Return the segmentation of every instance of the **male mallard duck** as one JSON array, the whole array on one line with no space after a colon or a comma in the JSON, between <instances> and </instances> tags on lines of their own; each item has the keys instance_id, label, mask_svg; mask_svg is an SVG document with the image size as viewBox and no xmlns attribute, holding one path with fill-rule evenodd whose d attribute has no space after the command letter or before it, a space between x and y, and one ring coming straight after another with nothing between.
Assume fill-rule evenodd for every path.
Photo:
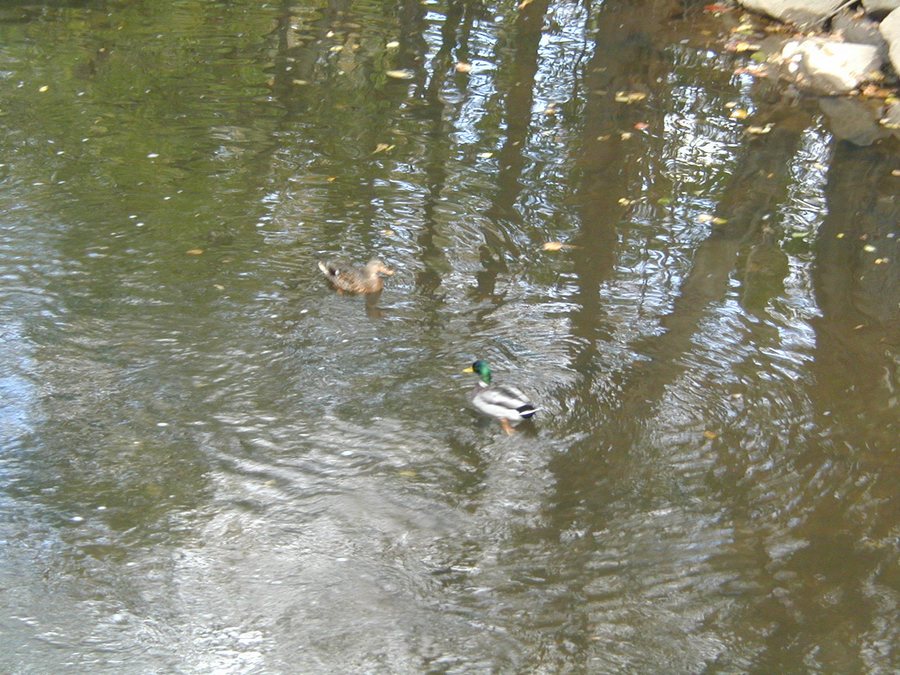
<instances>
[{"instance_id":1,"label":"male mallard duck","mask_svg":"<svg viewBox=\"0 0 900 675\"><path fill-rule=\"evenodd\" d=\"M330 262L318 262L318 267L338 291L342 292L366 294L377 293L381 291L383 287L382 275L392 276L395 272L378 259L371 259L364 268L355 268Z\"/></svg>"},{"instance_id":2,"label":"male mallard duck","mask_svg":"<svg viewBox=\"0 0 900 675\"><path fill-rule=\"evenodd\" d=\"M470 399L474 408L485 415L498 419L505 432L510 436L514 431L509 421L519 422L530 418L539 410L521 390L511 385L491 385L492 374L487 362L482 360L478 360L462 372L476 373L481 377L476 386L470 394Z\"/></svg>"}]
</instances>

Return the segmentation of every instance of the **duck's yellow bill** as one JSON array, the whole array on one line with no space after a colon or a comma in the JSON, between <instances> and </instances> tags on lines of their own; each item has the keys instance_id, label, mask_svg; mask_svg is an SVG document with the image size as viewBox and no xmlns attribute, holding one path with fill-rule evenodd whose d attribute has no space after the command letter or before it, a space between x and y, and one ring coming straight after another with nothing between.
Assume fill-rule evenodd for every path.
<instances>
[{"instance_id":1,"label":"duck's yellow bill","mask_svg":"<svg viewBox=\"0 0 900 675\"><path fill-rule=\"evenodd\" d=\"M473 368L470 366L468 367L461 372L465 373L473 373L475 372Z\"/></svg>"}]
</instances>

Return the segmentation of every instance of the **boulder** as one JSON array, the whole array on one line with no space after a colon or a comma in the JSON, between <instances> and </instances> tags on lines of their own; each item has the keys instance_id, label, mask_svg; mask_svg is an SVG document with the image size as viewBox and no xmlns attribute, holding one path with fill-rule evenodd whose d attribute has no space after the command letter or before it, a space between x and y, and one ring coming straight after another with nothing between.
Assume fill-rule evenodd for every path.
<instances>
[{"instance_id":1,"label":"boulder","mask_svg":"<svg viewBox=\"0 0 900 675\"><path fill-rule=\"evenodd\" d=\"M791 41L785 44L782 50L783 76L793 81L800 87L816 93L828 95L840 95L849 93L865 81L873 78L879 71L882 63L876 46L839 42L815 38L798 41Z\"/></svg>"},{"instance_id":2,"label":"boulder","mask_svg":"<svg viewBox=\"0 0 900 675\"><path fill-rule=\"evenodd\" d=\"M900 0L862 0L862 5L867 14L871 15L877 18L881 18L896 9L900 8Z\"/></svg>"},{"instance_id":3,"label":"boulder","mask_svg":"<svg viewBox=\"0 0 900 675\"><path fill-rule=\"evenodd\" d=\"M889 49L889 56L895 72L900 75L900 9L895 9L881 22L880 27L881 33L888 45Z\"/></svg>"},{"instance_id":4,"label":"boulder","mask_svg":"<svg viewBox=\"0 0 900 675\"><path fill-rule=\"evenodd\" d=\"M752 11L766 14L776 19L786 22L793 23L801 27L807 27L825 19L835 13L841 6L845 4L845 0L740 0L740 4Z\"/></svg>"},{"instance_id":5,"label":"boulder","mask_svg":"<svg viewBox=\"0 0 900 675\"><path fill-rule=\"evenodd\" d=\"M844 42L866 44L877 47L882 57L887 59L888 47L879 29L879 23L860 12L854 12L843 10L833 17L830 30L841 37Z\"/></svg>"},{"instance_id":6,"label":"boulder","mask_svg":"<svg viewBox=\"0 0 900 675\"><path fill-rule=\"evenodd\" d=\"M872 110L864 101L843 97L822 97L819 101L820 107L830 121L828 126L836 138L847 141L858 146L869 146L887 133L879 124L877 112Z\"/></svg>"}]
</instances>

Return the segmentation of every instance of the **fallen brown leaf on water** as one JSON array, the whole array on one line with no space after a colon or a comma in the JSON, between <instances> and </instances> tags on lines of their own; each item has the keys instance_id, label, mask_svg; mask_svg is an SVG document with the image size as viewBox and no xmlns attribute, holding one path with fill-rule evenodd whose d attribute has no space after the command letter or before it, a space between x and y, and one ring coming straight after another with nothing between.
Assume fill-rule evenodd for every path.
<instances>
[{"instance_id":1,"label":"fallen brown leaf on water","mask_svg":"<svg viewBox=\"0 0 900 675\"><path fill-rule=\"evenodd\" d=\"M197 256L204 254L204 250L200 248L193 248L195 249L190 249L186 251L186 255Z\"/></svg>"},{"instance_id":2,"label":"fallen brown leaf on water","mask_svg":"<svg viewBox=\"0 0 900 675\"><path fill-rule=\"evenodd\" d=\"M741 75L746 74L755 77L764 77L768 75L768 71L766 67L758 64L750 64L750 65L739 67L733 71L735 75Z\"/></svg>"},{"instance_id":3,"label":"fallen brown leaf on water","mask_svg":"<svg viewBox=\"0 0 900 675\"><path fill-rule=\"evenodd\" d=\"M471 64L464 62L458 62L455 66L456 72L463 73L467 73L471 72L472 68Z\"/></svg>"},{"instance_id":4,"label":"fallen brown leaf on water","mask_svg":"<svg viewBox=\"0 0 900 675\"><path fill-rule=\"evenodd\" d=\"M414 74L411 70L405 69L396 69L394 70L388 70L385 74L390 78L406 80L414 78Z\"/></svg>"},{"instance_id":5,"label":"fallen brown leaf on water","mask_svg":"<svg viewBox=\"0 0 900 675\"><path fill-rule=\"evenodd\" d=\"M723 225L728 222L726 218L715 216L711 214L700 214L697 218L697 222L703 224L711 223L715 225Z\"/></svg>"},{"instance_id":6,"label":"fallen brown leaf on water","mask_svg":"<svg viewBox=\"0 0 900 675\"><path fill-rule=\"evenodd\" d=\"M621 140L626 141L632 138L633 134L630 132L622 132L620 135Z\"/></svg>"},{"instance_id":7,"label":"fallen brown leaf on water","mask_svg":"<svg viewBox=\"0 0 900 675\"><path fill-rule=\"evenodd\" d=\"M328 176L326 179L327 182L333 182L336 180L337 176Z\"/></svg>"},{"instance_id":8,"label":"fallen brown leaf on water","mask_svg":"<svg viewBox=\"0 0 900 675\"><path fill-rule=\"evenodd\" d=\"M716 439L719 436L716 432L708 430L707 430L703 432L704 437L710 440Z\"/></svg>"},{"instance_id":9,"label":"fallen brown leaf on water","mask_svg":"<svg viewBox=\"0 0 900 675\"><path fill-rule=\"evenodd\" d=\"M633 126L635 130L642 131L647 130L650 126L648 122L639 121L641 122L636 122Z\"/></svg>"},{"instance_id":10,"label":"fallen brown leaf on water","mask_svg":"<svg viewBox=\"0 0 900 675\"><path fill-rule=\"evenodd\" d=\"M392 144L378 143L372 154L376 154L382 152L386 152L391 150L395 148L396 146Z\"/></svg>"},{"instance_id":11,"label":"fallen brown leaf on water","mask_svg":"<svg viewBox=\"0 0 900 675\"><path fill-rule=\"evenodd\" d=\"M618 200L618 204L622 205L623 206L629 206L633 204L635 200L630 199L623 197Z\"/></svg>"},{"instance_id":12,"label":"fallen brown leaf on water","mask_svg":"<svg viewBox=\"0 0 900 675\"><path fill-rule=\"evenodd\" d=\"M525 8L533 2L533 0L523 0L517 5L516 9L521 10Z\"/></svg>"},{"instance_id":13,"label":"fallen brown leaf on water","mask_svg":"<svg viewBox=\"0 0 900 675\"><path fill-rule=\"evenodd\" d=\"M704 6L704 12L711 13L726 13L732 11L733 8L731 6L720 3L712 3Z\"/></svg>"},{"instance_id":14,"label":"fallen brown leaf on water","mask_svg":"<svg viewBox=\"0 0 900 675\"><path fill-rule=\"evenodd\" d=\"M736 53L755 52L761 50L761 45L750 43L742 40L736 42L725 44L725 50L729 52Z\"/></svg>"},{"instance_id":15,"label":"fallen brown leaf on water","mask_svg":"<svg viewBox=\"0 0 900 675\"><path fill-rule=\"evenodd\" d=\"M862 89L861 94L866 97L873 98L886 99L893 95L894 91L891 89L872 84L868 84Z\"/></svg>"},{"instance_id":16,"label":"fallen brown leaf on water","mask_svg":"<svg viewBox=\"0 0 900 675\"><path fill-rule=\"evenodd\" d=\"M750 134L759 135L766 134L770 133L775 124L772 123L767 123L765 126L751 125L746 128L746 133Z\"/></svg>"},{"instance_id":17,"label":"fallen brown leaf on water","mask_svg":"<svg viewBox=\"0 0 900 675\"><path fill-rule=\"evenodd\" d=\"M646 92L634 91L618 91L615 95L615 102L630 104L644 100L647 96Z\"/></svg>"},{"instance_id":18,"label":"fallen brown leaf on water","mask_svg":"<svg viewBox=\"0 0 900 675\"><path fill-rule=\"evenodd\" d=\"M747 118L749 116L749 112L745 109L739 108L735 108L730 112L729 117L732 119L742 120Z\"/></svg>"},{"instance_id":19,"label":"fallen brown leaf on water","mask_svg":"<svg viewBox=\"0 0 900 675\"><path fill-rule=\"evenodd\" d=\"M562 249L568 249L577 248L576 246L557 241L551 241L543 244L542 247L543 250L553 252L558 251Z\"/></svg>"}]
</instances>

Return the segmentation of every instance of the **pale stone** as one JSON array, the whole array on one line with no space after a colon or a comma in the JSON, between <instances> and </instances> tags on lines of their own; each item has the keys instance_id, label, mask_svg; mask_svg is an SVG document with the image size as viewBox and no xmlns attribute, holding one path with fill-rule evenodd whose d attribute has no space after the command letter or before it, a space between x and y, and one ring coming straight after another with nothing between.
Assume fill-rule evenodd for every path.
<instances>
[{"instance_id":1,"label":"pale stone","mask_svg":"<svg viewBox=\"0 0 900 675\"><path fill-rule=\"evenodd\" d=\"M883 16L900 7L900 0L862 0L863 7L867 13L877 17Z\"/></svg>"},{"instance_id":2,"label":"pale stone","mask_svg":"<svg viewBox=\"0 0 900 675\"><path fill-rule=\"evenodd\" d=\"M900 74L900 9L895 9L880 23L880 31L885 40L888 44L890 59L896 73Z\"/></svg>"},{"instance_id":3,"label":"pale stone","mask_svg":"<svg viewBox=\"0 0 900 675\"><path fill-rule=\"evenodd\" d=\"M785 44L781 54L785 68L785 76L794 81L801 87L818 93L831 95L848 93L880 71L881 62L877 48L870 45L837 42L819 39L808 39L801 41L791 41Z\"/></svg>"},{"instance_id":4,"label":"pale stone","mask_svg":"<svg viewBox=\"0 0 900 675\"><path fill-rule=\"evenodd\" d=\"M820 21L834 14L842 5L846 4L846 0L740 0L741 4L749 10L763 13L782 21L796 24L801 27L805 27Z\"/></svg>"}]
</instances>

